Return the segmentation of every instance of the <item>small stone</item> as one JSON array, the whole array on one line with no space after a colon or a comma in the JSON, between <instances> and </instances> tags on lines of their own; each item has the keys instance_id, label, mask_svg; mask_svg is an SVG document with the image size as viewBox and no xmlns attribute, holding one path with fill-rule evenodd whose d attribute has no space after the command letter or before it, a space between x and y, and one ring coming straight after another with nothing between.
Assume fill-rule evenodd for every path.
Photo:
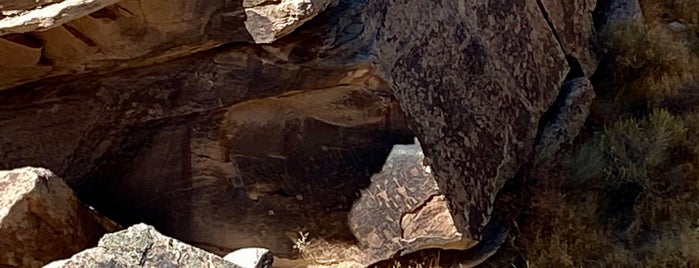
<instances>
[{"instance_id":1,"label":"small stone","mask_svg":"<svg viewBox=\"0 0 699 268\"><path fill-rule=\"evenodd\" d=\"M234 264L244 268L267 268L272 267L273 260L273 256L268 249L262 248L244 248L231 252L224 256L224 260L228 261Z\"/></svg>"},{"instance_id":2,"label":"small stone","mask_svg":"<svg viewBox=\"0 0 699 268\"><path fill-rule=\"evenodd\" d=\"M670 29L677 32L681 32L687 29L687 26L684 24L678 21L674 21L669 23L668 22L667 27Z\"/></svg>"},{"instance_id":3,"label":"small stone","mask_svg":"<svg viewBox=\"0 0 699 268\"><path fill-rule=\"evenodd\" d=\"M275 215L275 212L272 210L268 210L268 215L271 216Z\"/></svg>"}]
</instances>

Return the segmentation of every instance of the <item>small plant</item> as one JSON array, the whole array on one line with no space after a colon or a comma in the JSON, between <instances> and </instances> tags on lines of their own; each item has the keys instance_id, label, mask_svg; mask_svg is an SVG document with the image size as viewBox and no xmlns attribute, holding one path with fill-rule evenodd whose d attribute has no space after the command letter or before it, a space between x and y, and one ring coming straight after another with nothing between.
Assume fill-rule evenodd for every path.
<instances>
[{"instance_id":1,"label":"small plant","mask_svg":"<svg viewBox=\"0 0 699 268\"><path fill-rule=\"evenodd\" d=\"M309 234L310 233L306 232L299 231L299 238L298 238L294 241L294 245L293 248L299 251L303 258L303 255L308 255L308 242L309 244L308 238Z\"/></svg>"}]
</instances>

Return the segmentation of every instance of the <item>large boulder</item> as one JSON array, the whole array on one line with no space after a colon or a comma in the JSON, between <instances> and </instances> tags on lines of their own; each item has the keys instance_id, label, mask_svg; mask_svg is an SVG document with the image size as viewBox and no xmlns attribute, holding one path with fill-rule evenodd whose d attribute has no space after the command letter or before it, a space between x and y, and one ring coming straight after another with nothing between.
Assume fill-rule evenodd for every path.
<instances>
[{"instance_id":1,"label":"large boulder","mask_svg":"<svg viewBox=\"0 0 699 268\"><path fill-rule=\"evenodd\" d=\"M540 117L555 100L560 85L571 68L566 61L564 52L536 1L493 1L404 2L398 1L374 1L370 3L373 17L380 21L374 55L378 73L390 84L408 119L409 124L422 144L427 164L431 166L440 190L446 195L458 231L468 238L479 240L492 214L494 201L499 190L530 157Z\"/></svg>"},{"instance_id":2,"label":"large boulder","mask_svg":"<svg viewBox=\"0 0 699 268\"><path fill-rule=\"evenodd\" d=\"M119 232L108 234L101 238L97 246L83 251L65 260L55 261L47 266L54 268L89 267L210 267L233 268L244 268L215 255L163 235L151 226L143 224L137 224Z\"/></svg>"},{"instance_id":3,"label":"large boulder","mask_svg":"<svg viewBox=\"0 0 699 268\"><path fill-rule=\"evenodd\" d=\"M93 246L104 233L118 229L118 225L98 215L94 211L80 203L70 188L57 176L50 171L42 168L27 167L6 171L0 171L0 238L0 267L39 267L54 259L67 257L88 247Z\"/></svg>"}]
</instances>

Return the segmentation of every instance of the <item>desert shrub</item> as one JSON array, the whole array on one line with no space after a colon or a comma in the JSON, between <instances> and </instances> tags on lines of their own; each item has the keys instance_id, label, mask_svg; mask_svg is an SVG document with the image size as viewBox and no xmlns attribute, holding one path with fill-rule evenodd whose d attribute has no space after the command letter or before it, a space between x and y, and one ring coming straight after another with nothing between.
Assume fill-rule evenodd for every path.
<instances>
[{"instance_id":1,"label":"desert shrub","mask_svg":"<svg viewBox=\"0 0 699 268\"><path fill-rule=\"evenodd\" d=\"M666 21L675 20L687 24L691 26L699 23L699 3L695 0L665 0L661 1L655 0L640 0L639 3L643 12L644 17L648 20L662 20Z\"/></svg>"},{"instance_id":2,"label":"desert shrub","mask_svg":"<svg viewBox=\"0 0 699 268\"><path fill-rule=\"evenodd\" d=\"M603 63L602 72L596 76L601 80L596 89L605 93L613 94L616 100L623 98L646 100L675 94L679 88L693 80L699 70L698 63L689 43L675 37L671 31L664 24L654 23L649 25L637 24L612 24L600 32L600 52Z\"/></svg>"},{"instance_id":3,"label":"desert shrub","mask_svg":"<svg viewBox=\"0 0 699 268\"><path fill-rule=\"evenodd\" d=\"M584 143L564 164L569 171L564 185L559 189L545 189L534 196L527 212L528 216L517 244L530 267L682 267L699 265L699 239L699 178L695 168L697 161L694 156L696 146L686 139L687 130L683 121L663 110L655 110L643 119L626 119L613 123Z\"/></svg>"}]
</instances>

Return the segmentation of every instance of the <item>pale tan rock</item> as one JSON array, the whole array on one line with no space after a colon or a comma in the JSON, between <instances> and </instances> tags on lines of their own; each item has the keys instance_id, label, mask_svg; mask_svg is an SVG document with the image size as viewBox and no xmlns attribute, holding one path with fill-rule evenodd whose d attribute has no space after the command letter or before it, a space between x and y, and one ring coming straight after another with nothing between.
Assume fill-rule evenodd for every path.
<instances>
[{"instance_id":1,"label":"pale tan rock","mask_svg":"<svg viewBox=\"0 0 699 268\"><path fill-rule=\"evenodd\" d=\"M0 90L44 78L67 74L86 73L96 71L104 72L149 65L192 54L229 42L249 41L251 38L244 26L245 13L242 6L220 1L156 0L135 1L95 0L72 0L54 3L45 7L35 7L0 19L0 23L5 23L0 30L0 34L16 33L32 40L32 45L21 42L9 41L14 48L0 50L0 58L13 57L12 62L0 64ZM39 51L41 60L37 62L34 58L17 58L11 55L25 53L29 50ZM58 9L58 15L48 18L33 18ZM60 17L64 13L69 15Z\"/></svg>"},{"instance_id":2,"label":"pale tan rock","mask_svg":"<svg viewBox=\"0 0 699 268\"><path fill-rule=\"evenodd\" d=\"M2 8L4 17L0 17L0 36L12 33L20 33L45 30L59 26L67 22L81 17L119 1L120 0L63 0L63 1L52 3L46 3L45 5L28 10L18 10L15 12L10 11L6 8Z\"/></svg>"},{"instance_id":3,"label":"pale tan rock","mask_svg":"<svg viewBox=\"0 0 699 268\"><path fill-rule=\"evenodd\" d=\"M270 43L289 33L305 22L311 19L326 8L332 3L338 1L330 0L291 0L269 1L256 1L246 0L243 4L246 16L245 27L252 36L256 43Z\"/></svg>"},{"instance_id":4,"label":"pale tan rock","mask_svg":"<svg viewBox=\"0 0 699 268\"><path fill-rule=\"evenodd\" d=\"M441 194L432 197L420 206L412 211L405 213L401 219L401 225L403 239L409 241L406 246L406 252L414 252L418 250L430 248L455 249L468 249L474 241L464 241L462 237L458 232L450 212L446 198ZM439 240L434 238L439 236Z\"/></svg>"},{"instance_id":5,"label":"pale tan rock","mask_svg":"<svg viewBox=\"0 0 699 268\"><path fill-rule=\"evenodd\" d=\"M64 258L95 244L101 235L107 232L116 230L119 226L108 220L102 219L88 208L82 205L74 195L72 191L62 180L47 169L27 167L6 171L0 171L0 238L0 266L21 267L38 267L56 259Z\"/></svg>"},{"instance_id":6,"label":"pale tan rock","mask_svg":"<svg viewBox=\"0 0 699 268\"><path fill-rule=\"evenodd\" d=\"M30 9L39 6L59 2L63 0L5 0L0 3L0 10L14 10L14 11Z\"/></svg>"}]
</instances>

